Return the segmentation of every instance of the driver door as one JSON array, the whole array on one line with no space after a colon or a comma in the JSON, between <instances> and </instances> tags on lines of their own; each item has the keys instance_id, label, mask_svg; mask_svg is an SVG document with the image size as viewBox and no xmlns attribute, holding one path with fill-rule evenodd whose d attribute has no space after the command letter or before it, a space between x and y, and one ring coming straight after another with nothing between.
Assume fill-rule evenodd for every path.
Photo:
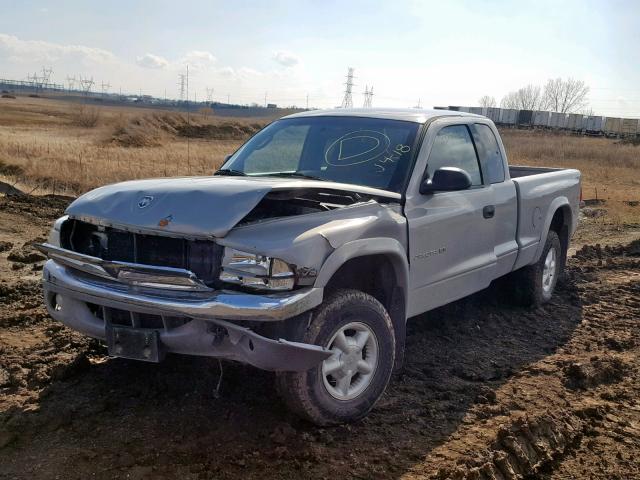
<instances>
[{"instance_id":1,"label":"driver door","mask_svg":"<svg viewBox=\"0 0 640 480\"><path fill-rule=\"evenodd\" d=\"M494 193L491 185L484 185L481 169L469 129L466 124L446 120L441 123L435 122L430 127L424 142L429 147L427 158L417 162L414 177L418 176L418 181L412 183L407 193L405 212L409 229L410 294L409 301L409 316L416 315L463 297L487 287L493 278L496 267L495 242ZM440 167L457 167L466 171L472 179L472 187L461 191L443 191L423 195L419 193L419 185L424 179L432 178L434 172Z\"/></svg>"}]
</instances>

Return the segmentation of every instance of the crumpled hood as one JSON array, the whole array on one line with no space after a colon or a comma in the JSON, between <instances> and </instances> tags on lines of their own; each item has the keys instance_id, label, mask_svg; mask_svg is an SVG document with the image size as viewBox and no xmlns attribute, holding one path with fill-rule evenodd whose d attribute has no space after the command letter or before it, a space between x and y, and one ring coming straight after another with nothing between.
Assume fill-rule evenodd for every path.
<instances>
[{"instance_id":1,"label":"crumpled hood","mask_svg":"<svg viewBox=\"0 0 640 480\"><path fill-rule=\"evenodd\" d=\"M328 182L284 178L262 177L235 177L213 176L156 179L131 181L100 187L81 196L68 207L66 213L73 217L102 224L183 236L206 237L223 237L259 203L266 194L274 190L305 188L348 190L365 194L380 195L395 198L400 195L371 188Z\"/></svg>"}]
</instances>

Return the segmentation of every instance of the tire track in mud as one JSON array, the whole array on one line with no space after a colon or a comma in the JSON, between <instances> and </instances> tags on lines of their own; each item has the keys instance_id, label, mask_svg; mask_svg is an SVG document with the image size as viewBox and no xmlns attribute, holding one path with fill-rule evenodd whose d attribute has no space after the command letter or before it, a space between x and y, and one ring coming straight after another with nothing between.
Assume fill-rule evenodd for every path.
<instances>
[{"instance_id":1,"label":"tire track in mud","mask_svg":"<svg viewBox=\"0 0 640 480\"><path fill-rule=\"evenodd\" d=\"M442 446L440 450L455 450L456 454L448 456L436 451L421 465L414 468L405 478L463 479L574 478L640 478L640 464L635 454L640 448L640 413L638 375L640 368L638 357L640 341L640 283L637 276L640 271L639 242L633 242L630 246L603 250L588 246L579 251L569 271L570 281L575 281L584 309L583 321L571 340L554 354L523 370L523 374L538 372L547 377L536 382L539 388L555 395L546 395L544 404L539 404L539 399L532 399L523 406L523 414L514 419L504 418L486 427L495 434L486 441L483 449L467 450L477 436L477 428ZM515 393L527 380L516 375L508 384ZM498 395L504 403L511 393L502 388ZM446 464L429 475L430 466L432 473L439 463Z\"/></svg>"}]
</instances>

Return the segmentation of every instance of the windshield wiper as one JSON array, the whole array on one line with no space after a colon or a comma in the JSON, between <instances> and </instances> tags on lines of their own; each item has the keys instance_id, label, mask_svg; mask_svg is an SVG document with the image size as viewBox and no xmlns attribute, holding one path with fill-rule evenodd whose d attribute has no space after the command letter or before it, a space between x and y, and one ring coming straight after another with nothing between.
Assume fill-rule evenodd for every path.
<instances>
[{"instance_id":1,"label":"windshield wiper","mask_svg":"<svg viewBox=\"0 0 640 480\"><path fill-rule=\"evenodd\" d=\"M246 176L248 175L244 172L239 170L229 169L220 169L214 173L214 176Z\"/></svg>"},{"instance_id":2,"label":"windshield wiper","mask_svg":"<svg viewBox=\"0 0 640 480\"><path fill-rule=\"evenodd\" d=\"M276 172L272 173L267 173L262 175L267 176L276 176L287 177L302 178L321 181L329 181L325 179L320 177L319 177L298 172Z\"/></svg>"}]
</instances>

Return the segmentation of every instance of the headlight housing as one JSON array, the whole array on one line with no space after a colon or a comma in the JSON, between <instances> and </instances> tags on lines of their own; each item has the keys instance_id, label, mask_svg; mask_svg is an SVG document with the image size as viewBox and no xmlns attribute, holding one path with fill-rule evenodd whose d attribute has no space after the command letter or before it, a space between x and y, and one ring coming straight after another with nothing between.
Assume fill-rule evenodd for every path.
<instances>
[{"instance_id":1,"label":"headlight housing","mask_svg":"<svg viewBox=\"0 0 640 480\"><path fill-rule=\"evenodd\" d=\"M62 225L68 218L68 215L64 215L56 220L54 224L49 233L47 242L51 245L55 246L60 247L60 233Z\"/></svg>"},{"instance_id":2,"label":"headlight housing","mask_svg":"<svg viewBox=\"0 0 640 480\"><path fill-rule=\"evenodd\" d=\"M220 276L220 281L254 289L277 291L285 291L294 289L296 278L295 269L283 260L262 255L244 252L226 247L224 254Z\"/></svg>"}]
</instances>

